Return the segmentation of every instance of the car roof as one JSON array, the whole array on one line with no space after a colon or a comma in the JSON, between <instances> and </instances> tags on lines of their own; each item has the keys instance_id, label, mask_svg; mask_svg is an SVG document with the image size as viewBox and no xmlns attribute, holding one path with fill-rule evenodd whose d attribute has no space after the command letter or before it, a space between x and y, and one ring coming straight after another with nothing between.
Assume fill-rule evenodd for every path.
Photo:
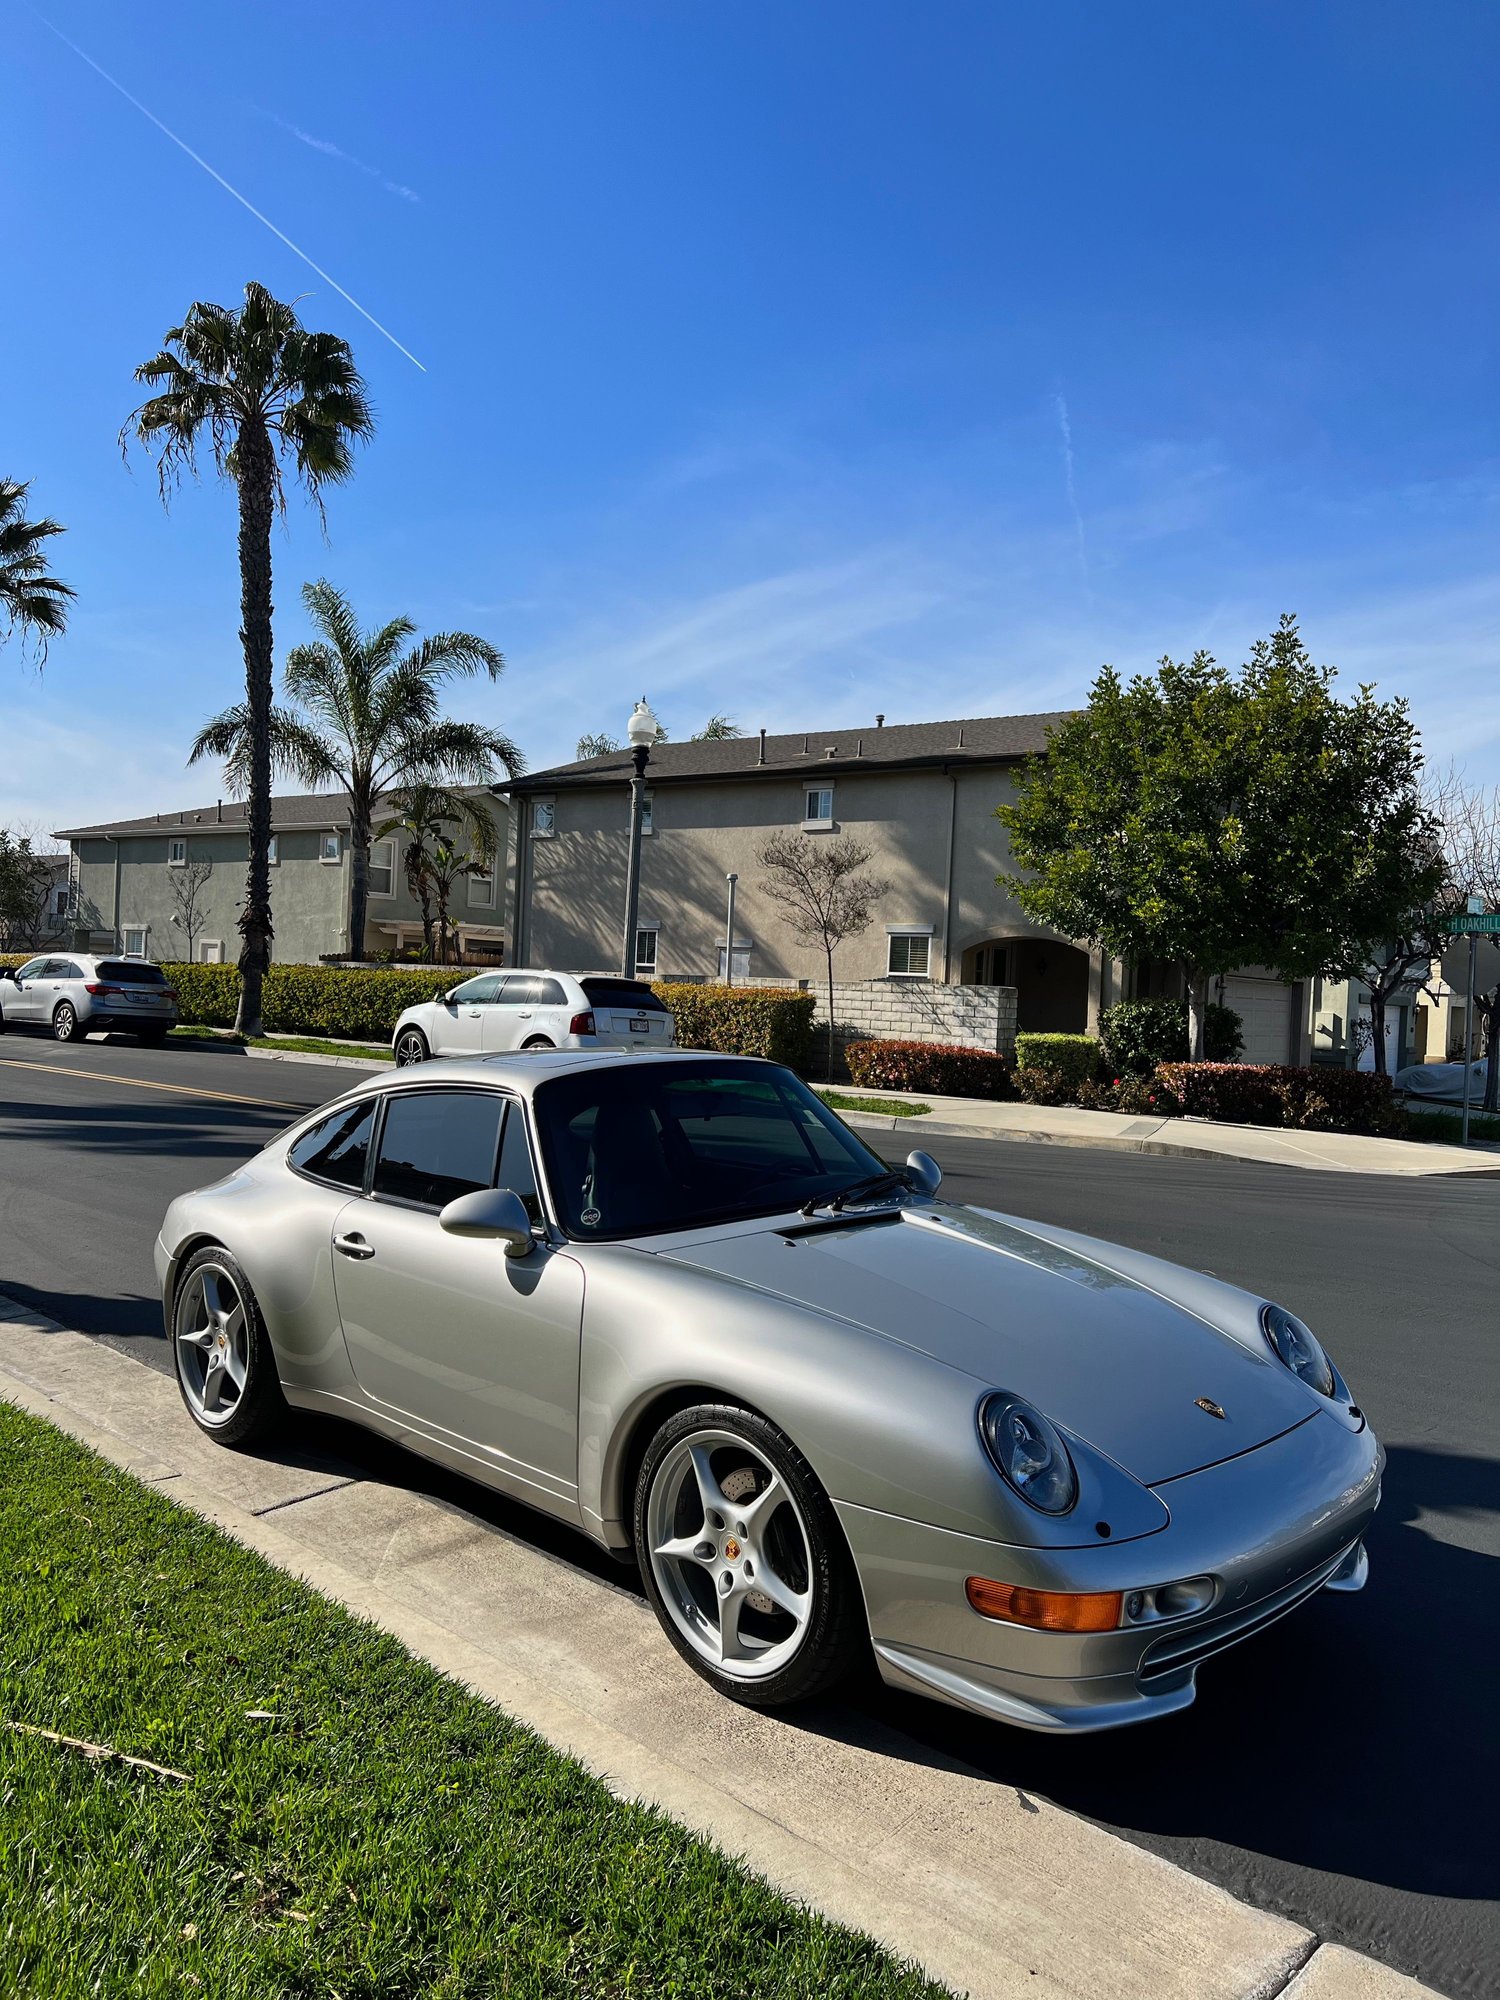
<instances>
[{"instance_id":1,"label":"car roof","mask_svg":"<svg viewBox=\"0 0 1500 2000\"><path fill-rule=\"evenodd\" d=\"M562 1075L628 1064L634 1067L667 1067L701 1059L755 1066L769 1066L764 1058L732 1055L706 1050L677 1049L654 1051L623 1048L595 1050L545 1050L519 1051L474 1058L437 1057L405 1069L368 1078L352 1095L373 1089L430 1086L436 1084L480 1084L502 1086L529 1097L541 1083Z\"/></svg>"}]
</instances>

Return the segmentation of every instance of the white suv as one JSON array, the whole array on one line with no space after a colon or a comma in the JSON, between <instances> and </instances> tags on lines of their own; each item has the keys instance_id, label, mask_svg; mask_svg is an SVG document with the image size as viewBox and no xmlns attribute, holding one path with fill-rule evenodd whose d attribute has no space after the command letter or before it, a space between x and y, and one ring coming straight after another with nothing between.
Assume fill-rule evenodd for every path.
<instances>
[{"instance_id":1,"label":"white suv","mask_svg":"<svg viewBox=\"0 0 1500 2000\"><path fill-rule=\"evenodd\" d=\"M438 999L408 1008L399 1018L391 1040L396 1063L403 1067L438 1056L468 1056L516 1049L641 1047L659 1050L674 1046L674 1024L669 1010L647 984L617 975L520 970L483 973L454 987Z\"/></svg>"},{"instance_id":2,"label":"white suv","mask_svg":"<svg viewBox=\"0 0 1500 2000\"><path fill-rule=\"evenodd\" d=\"M92 1032L125 1029L143 1042L162 1043L178 1020L177 994L160 967L146 959L57 952L40 955L14 971L0 970L0 1029L26 1025L49 1031L58 1041L71 1042Z\"/></svg>"}]
</instances>

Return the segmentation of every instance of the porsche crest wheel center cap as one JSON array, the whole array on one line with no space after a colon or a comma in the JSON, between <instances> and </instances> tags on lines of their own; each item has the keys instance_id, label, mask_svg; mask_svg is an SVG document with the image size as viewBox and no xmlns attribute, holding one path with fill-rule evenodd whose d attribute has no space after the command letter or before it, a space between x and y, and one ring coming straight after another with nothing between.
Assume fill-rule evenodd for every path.
<instances>
[{"instance_id":1,"label":"porsche crest wheel center cap","mask_svg":"<svg viewBox=\"0 0 1500 2000\"><path fill-rule=\"evenodd\" d=\"M723 1552L726 1560L733 1562L739 1558L741 1551L741 1543L732 1537L725 1542Z\"/></svg>"}]
</instances>

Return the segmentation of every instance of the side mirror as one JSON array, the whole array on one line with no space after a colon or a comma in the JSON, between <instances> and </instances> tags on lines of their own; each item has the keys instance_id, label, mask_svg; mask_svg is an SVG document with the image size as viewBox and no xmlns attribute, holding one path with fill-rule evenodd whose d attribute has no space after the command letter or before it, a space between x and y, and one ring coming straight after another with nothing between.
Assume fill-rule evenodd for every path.
<instances>
[{"instance_id":1,"label":"side mirror","mask_svg":"<svg viewBox=\"0 0 1500 2000\"><path fill-rule=\"evenodd\" d=\"M474 1239L496 1239L502 1241L507 1257L522 1257L530 1254L534 1247L530 1220L520 1197L508 1188L477 1190L451 1201L439 1212L440 1228L457 1236Z\"/></svg>"},{"instance_id":2,"label":"side mirror","mask_svg":"<svg viewBox=\"0 0 1500 2000\"><path fill-rule=\"evenodd\" d=\"M913 1186L918 1193L927 1196L935 1194L942 1180L942 1170L934 1159L925 1151L915 1150L908 1154L905 1165Z\"/></svg>"},{"instance_id":3,"label":"side mirror","mask_svg":"<svg viewBox=\"0 0 1500 2000\"><path fill-rule=\"evenodd\" d=\"M12 967L8 967L0 968L0 977L13 983L20 983L17 976L17 969Z\"/></svg>"},{"instance_id":4,"label":"side mirror","mask_svg":"<svg viewBox=\"0 0 1500 2000\"><path fill-rule=\"evenodd\" d=\"M447 990L442 997L444 1004L451 1007L458 1004L458 990L456 987Z\"/></svg>"}]
</instances>

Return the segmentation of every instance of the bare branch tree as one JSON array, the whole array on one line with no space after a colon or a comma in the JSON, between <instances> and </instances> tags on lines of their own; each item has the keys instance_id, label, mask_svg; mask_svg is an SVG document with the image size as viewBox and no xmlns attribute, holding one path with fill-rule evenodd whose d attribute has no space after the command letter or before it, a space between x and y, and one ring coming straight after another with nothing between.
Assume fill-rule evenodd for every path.
<instances>
[{"instance_id":1,"label":"bare branch tree","mask_svg":"<svg viewBox=\"0 0 1500 2000\"><path fill-rule=\"evenodd\" d=\"M828 993L827 1076L833 1081L835 1053L834 992L834 953L845 940L863 934L873 919L874 907L891 889L890 881L862 874L872 851L848 833L831 839L786 831L770 837L757 856L764 873L760 884L778 905L782 919L799 939L817 945L825 954Z\"/></svg>"},{"instance_id":2,"label":"bare branch tree","mask_svg":"<svg viewBox=\"0 0 1500 2000\"><path fill-rule=\"evenodd\" d=\"M1430 780L1428 803L1441 824L1450 903L1462 909L1470 896L1478 896L1488 911L1500 910L1500 785L1487 791L1467 785L1459 768L1453 765ZM1481 939L1477 959L1482 986L1476 984L1475 1013L1481 1025L1487 1064L1483 1109L1490 1112L1500 1109L1500 941Z\"/></svg>"},{"instance_id":3,"label":"bare branch tree","mask_svg":"<svg viewBox=\"0 0 1500 2000\"><path fill-rule=\"evenodd\" d=\"M206 892L214 871L212 858L200 857L170 870L169 891L175 909L171 920L185 935L187 962L193 962L196 939L206 920Z\"/></svg>"}]
</instances>

